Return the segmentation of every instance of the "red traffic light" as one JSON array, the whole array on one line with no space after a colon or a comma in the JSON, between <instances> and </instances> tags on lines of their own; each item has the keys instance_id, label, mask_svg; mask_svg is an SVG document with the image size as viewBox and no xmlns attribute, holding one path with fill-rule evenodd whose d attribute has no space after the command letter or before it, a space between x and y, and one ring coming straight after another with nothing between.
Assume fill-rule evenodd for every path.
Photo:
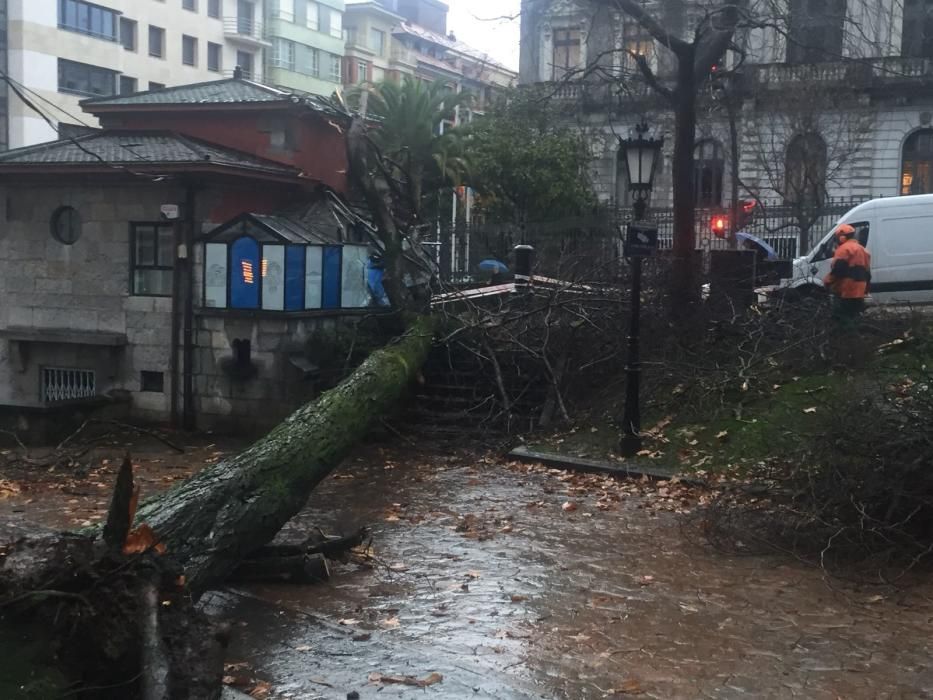
<instances>
[{"instance_id":1,"label":"red traffic light","mask_svg":"<svg viewBox=\"0 0 933 700\"><path fill-rule=\"evenodd\" d=\"M711 232L718 237L725 237L728 229L728 217L724 215L716 215L712 217L711 224Z\"/></svg>"}]
</instances>

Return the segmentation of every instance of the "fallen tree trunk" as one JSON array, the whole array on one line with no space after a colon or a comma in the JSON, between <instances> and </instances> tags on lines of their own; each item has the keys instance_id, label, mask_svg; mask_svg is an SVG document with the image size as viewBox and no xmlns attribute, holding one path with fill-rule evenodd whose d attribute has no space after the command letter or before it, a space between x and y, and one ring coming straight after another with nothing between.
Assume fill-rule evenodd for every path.
<instances>
[{"instance_id":1,"label":"fallen tree trunk","mask_svg":"<svg viewBox=\"0 0 933 700\"><path fill-rule=\"evenodd\" d=\"M371 428L400 400L425 361L432 342L433 321L423 316L398 341L373 353L348 379L298 411L244 452L217 463L138 509L132 532L128 524L136 507L130 460L122 467L106 528L82 533L60 533L23 540L0 548L0 625L16 621L61 638L62 649L57 658L78 675L79 689L64 693L77 697L212 700L219 696L224 634L195 609L192 602L210 585L222 582L243 559L269 542L287 521L303 507L312 489L338 465ZM280 563L290 578L298 573L307 578L327 576L322 554L303 555L294 561ZM321 542L321 548L347 546L365 532L333 543Z\"/></svg>"},{"instance_id":2,"label":"fallen tree trunk","mask_svg":"<svg viewBox=\"0 0 933 700\"><path fill-rule=\"evenodd\" d=\"M433 322L426 316L416 321L411 329L395 343L373 353L347 380L297 411L267 435L242 453L214 464L172 490L140 507L135 522L149 525L186 572L189 587L196 595L212 584L223 580L243 558L267 543L303 507L312 489L327 476L366 434L373 423L389 411L403 395L425 361L432 342Z\"/></svg>"}]
</instances>

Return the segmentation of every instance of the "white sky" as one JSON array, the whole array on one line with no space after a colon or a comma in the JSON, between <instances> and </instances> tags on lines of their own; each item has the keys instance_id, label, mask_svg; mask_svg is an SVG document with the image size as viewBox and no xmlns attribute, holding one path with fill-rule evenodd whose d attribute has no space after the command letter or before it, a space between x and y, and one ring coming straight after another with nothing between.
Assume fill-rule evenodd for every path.
<instances>
[{"instance_id":1,"label":"white sky","mask_svg":"<svg viewBox=\"0 0 933 700\"><path fill-rule=\"evenodd\" d=\"M487 53L502 64L517 71L519 62L519 23L518 14L521 0L447 0L450 10L448 17L448 30L454 32L459 40Z\"/></svg>"}]
</instances>

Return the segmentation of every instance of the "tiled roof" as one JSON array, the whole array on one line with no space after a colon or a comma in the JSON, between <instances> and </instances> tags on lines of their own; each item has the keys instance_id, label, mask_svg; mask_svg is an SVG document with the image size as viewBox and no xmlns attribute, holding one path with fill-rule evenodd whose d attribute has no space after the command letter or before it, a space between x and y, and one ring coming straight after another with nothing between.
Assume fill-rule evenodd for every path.
<instances>
[{"instance_id":1,"label":"tiled roof","mask_svg":"<svg viewBox=\"0 0 933 700\"><path fill-rule=\"evenodd\" d=\"M116 166L128 166L187 164L207 164L248 169L281 175L299 175L297 169L232 149L175 133L161 131L141 132L101 130L75 139L66 139L13 150L0 154L0 165L85 165L104 164Z\"/></svg>"},{"instance_id":2,"label":"tiled roof","mask_svg":"<svg viewBox=\"0 0 933 700\"><path fill-rule=\"evenodd\" d=\"M143 105L180 105L283 102L292 100L298 103L299 99L289 92L240 78L232 78L222 80L157 89L126 95L91 98L81 102L89 107L102 106Z\"/></svg>"},{"instance_id":3,"label":"tiled roof","mask_svg":"<svg viewBox=\"0 0 933 700\"><path fill-rule=\"evenodd\" d=\"M258 107L287 104L302 105L332 118L343 116L343 112L327 98L316 95L290 92L240 78L229 79L165 88L118 96L90 98L82 101L81 106L85 111L94 114L114 108L158 109L163 107L227 105L254 105Z\"/></svg>"}]
</instances>

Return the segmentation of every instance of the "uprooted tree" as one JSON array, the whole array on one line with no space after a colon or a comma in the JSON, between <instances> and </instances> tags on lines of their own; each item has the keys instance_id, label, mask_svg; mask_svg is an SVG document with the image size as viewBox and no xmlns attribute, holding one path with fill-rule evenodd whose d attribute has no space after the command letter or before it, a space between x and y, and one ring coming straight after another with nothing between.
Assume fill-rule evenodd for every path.
<instances>
[{"instance_id":1,"label":"uprooted tree","mask_svg":"<svg viewBox=\"0 0 933 700\"><path fill-rule=\"evenodd\" d=\"M220 697L222 668L221 635L194 609L194 602L208 587L222 582L243 559L261 550L304 505L312 489L344 459L375 421L387 413L404 394L426 358L433 339L433 319L425 313L432 268L413 235L412 221L399 213L406 169L387 162L372 139L365 118L347 113L344 124L352 179L370 207L387 271L386 288L404 332L396 341L372 354L341 384L299 409L266 436L241 453L210 466L177 487L137 508L129 459L121 473L104 529L47 535L21 540L0 550L0 609L5 625L26 625L28 637L40 635L56 639L55 660L69 669L78 684L71 696L173 700Z\"/></svg>"}]
</instances>

